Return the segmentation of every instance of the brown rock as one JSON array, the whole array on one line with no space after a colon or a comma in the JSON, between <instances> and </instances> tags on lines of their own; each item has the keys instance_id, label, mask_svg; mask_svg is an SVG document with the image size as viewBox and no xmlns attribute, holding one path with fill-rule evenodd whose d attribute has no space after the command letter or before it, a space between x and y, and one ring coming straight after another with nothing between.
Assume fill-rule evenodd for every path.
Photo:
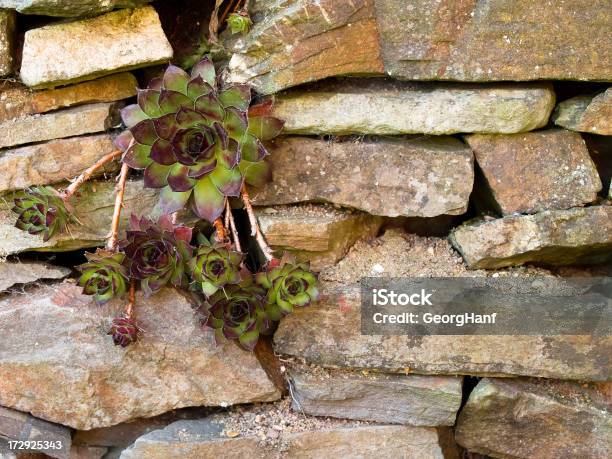
<instances>
[{"instance_id":1,"label":"brown rock","mask_svg":"<svg viewBox=\"0 0 612 459\"><path fill-rule=\"evenodd\" d=\"M307 201L325 201L344 206L354 207L375 215L394 216L398 215L428 217L444 214L461 214L466 211L473 180L473 161L471 151L458 140L450 138L387 139L334 142L299 137L277 138L271 151L272 181L260 192L254 195L254 202L258 205L286 204Z\"/></svg>"},{"instance_id":2,"label":"brown rock","mask_svg":"<svg viewBox=\"0 0 612 459\"><path fill-rule=\"evenodd\" d=\"M566 128L570 130L602 135L612 135L612 88L608 88L606 91L594 96L580 96L569 99L560 103L556 108L552 118L555 124Z\"/></svg>"},{"instance_id":3,"label":"brown rock","mask_svg":"<svg viewBox=\"0 0 612 459\"><path fill-rule=\"evenodd\" d=\"M456 433L457 442L472 451L498 458L531 458L536 459L570 457L591 458L604 458L612 456L612 404L609 396L611 383L593 384L579 384L567 382L532 379L486 379L480 381L471 394L459 417Z\"/></svg>"},{"instance_id":4,"label":"brown rock","mask_svg":"<svg viewBox=\"0 0 612 459\"><path fill-rule=\"evenodd\" d=\"M23 189L35 185L51 184L70 179L78 175L106 154L116 149L113 143L113 136L109 134L98 134L89 136L75 137L4 150L0 156L0 193L8 190ZM107 172L117 168L116 162L100 172Z\"/></svg>"},{"instance_id":5,"label":"brown rock","mask_svg":"<svg viewBox=\"0 0 612 459\"><path fill-rule=\"evenodd\" d=\"M42 115L32 115L22 118L8 120L0 123L0 148L69 137L104 131L117 124L119 120L118 110L122 105L115 103L100 103L72 108Z\"/></svg>"},{"instance_id":6,"label":"brown rock","mask_svg":"<svg viewBox=\"0 0 612 459\"><path fill-rule=\"evenodd\" d=\"M120 10L92 18L69 22L62 22L27 31L25 35L22 64L20 75L23 82L30 87L52 87L96 78L108 74L156 64L168 61L172 56L172 49L164 34L157 14L152 7L146 6L141 8Z\"/></svg>"},{"instance_id":7,"label":"brown rock","mask_svg":"<svg viewBox=\"0 0 612 459\"><path fill-rule=\"evenodd\" d=\"M299 205L257 209L257 214L261 229L265 236L268 243L275 249L295 254L299 261L310 261L312 270L318 271L333 264L343 257L357 239L375 237L382 223L382 219L362 212L336 209L330 206L322 205Z\"/></svg>"},{"instance_id":8,"label":"brown rock","mask_svg":"<svg viewBox=\"0 0 612 459\"><path fill-rule=\"evenodd\" d=\"M455 229L450 236L451 242L471 268L496 268L533 262L553 265L588 264L606 261L612 259L612 206L603 205L565 210L546 211L534 215L509 217L473 223L469 222Z\"/></svg>"},{"instance_id":9,"label":"brown rock","mask_svg":"<svg viewBox=\"0 0 612 459\"><path fill-rule=\"evenodd\" d=\"M212 332L203 330L194 319L191 305L174 290L166 289L147 299L137 294L138 322L145 332L138 343L127 349L117 348L106 334L109 318L122 309L125 302L118 300L103 307L98 306L75 285L66 283L53 287L42 287L32 291L28 296L10 296L0 301L0 342L0 404L28 412L38 417L80 429L109 426L140 417L154 416L172 409L186 406L221 405L275 400L281 396L252 353L241 350L233 343L218 347L213 343ZM32 327L32 323L43 323L45 327ZM20 330L17 335L9 330Z\"/></svg>"},{"instance_id":10,"label":"brown rock","mask_svg":"<svg viewBox=\"0 0 612 459\"><path fill-rule=\"evenodd\" d=\"M109 449L102 447L76 446L72 446L70 453L70 459L102 459Z\"/></svg>"},{"instance_id":11,"label":"brown rock","mask_svg":"<svg viewBox=\"0 0 612 459\"><path fill-rule=\"evenodd\" d=\"M0 77L12 73L13 69L14 40L16 16L14 11L10 10L0 9Z\"/></svg>"},{"instance_id":12,"label":"brown rock","mask_svg":"<svg viewBox=\"0 0 612 459\"><path fill-rule=\"evenodd\" d=\"M53 237L48 242L43 242L42 237L37 235L31 235L14 227L17 215L11 212L12 202L10 196L6 196L4 200L0 200L0 257L25 251L67 251L103 245L108 234L110 227L114 205L114 182L88 182L79 191L79 196L75 201L75 216L81 224L72 224L67 232ZM126 228L131 214L142 215L149 215L157 202L158 194L156 190L144 188L142 181L128 181L126 188L124 200L124 208L121 218L120 232Z\"/></svg>"},{"instance_id":13,"label":"brown rock","mask_svg":"<svg viewBox=\"0 0 612 459\"><path fill-rule=\"evenodd\" d=\"M66 427L54 424L34 417L28 414L3 407L0 406L0 438L4 437L10 440L37 442L51 442L55 448L50 448L44 450L47 455L54 458L67 459L70 457L71 443L71 431ZM36 452L39 448L31 448Z\"/></svg>"},{"instance_id":14,"label":"brown rock","mask_svg":"<svg viewBox=\"0 0 612 459\"><path fill-rule=\"evenodd\" d=\"M137 81L132 74L126 72L98 79L52 90L33 91L23 85L0 90L0 122L8 119L22 117L29 114L42 113L71 106L91 103L110 102L130 97L136 94Z\"/></svg>"},{"instance_id":15,"label":"brown rock","mask_svg":"<svg viewBox=\"0 0 612 459\"><path fill-rule=\"evenodd\" d=\"M13 8L23 14L64 17L89 16L112 10L115 8L128 8L143 5L151 0L62 0L59 2L56 0L0 0L0 7Z\"/></svg>"},{"instance_id":16,"label":"brown rock","mask_svg":"<svg viewBox=\"0 0 612 459\"><path fill-rule=\"evenodd\" d=\"M39 262L30 262L26 261L20 262L14 262L2 261L0 264L0 293L17 284L26 284L38 281L44 279L61 279L67 276L71 273L70 269L64 267L54 266Z\"/></svg>"},{"instance_id":17,"label":"brown rock","mask_svg":"<svg viewBox=\"0 0 612 459\"><path fill-rule=\"evenodd\" d=\"M601 183L594 163L591 159L585 144L579 134L558 129L511 135L473 135L465 137L473 151L478 165L482 171L495 206L504 215L519 213L534 213L546 210L565 209L593 202L601 188Z\"/></svg>"},{"instance_id":18,"label":"brown rock","mask_svg":"<svg viewBox=\"0 0 612 459\"><path fill-rule=\"evenodd\" d=\"M457 412L461 403L461 378L372 373L342 370L332 370L292 367L289 372L292 387L293 407L295 411L317 416L322 416L418 426L433 426L454 425Z\"/></svg>"}]
</instances>

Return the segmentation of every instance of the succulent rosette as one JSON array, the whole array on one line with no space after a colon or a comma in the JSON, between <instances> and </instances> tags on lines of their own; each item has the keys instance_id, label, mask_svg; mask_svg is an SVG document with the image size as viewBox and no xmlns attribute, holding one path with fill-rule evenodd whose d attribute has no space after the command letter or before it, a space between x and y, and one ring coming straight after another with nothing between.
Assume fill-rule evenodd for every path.
<instances>
[{"instance_id":1,"label":"succulent rosette","mask_svg":"<svg viewBox=\"0 0 612 459\"><path fill-rule=\"evenodd\" d=\"M242 254L229 248L226 244L209 242L206 238L202 238L201 242L194 255L188 262L191 275L195 282L200 286L203 293L207 296L211 296L221 288L229 284L235 284L239 283L241 279L240 272L240 265L243 258Z\"/></svg>"},{"instance_id":2,"label":"succulent rosette","mask_svg":"<svg viewBox=\"0 0 612 459\"><path fill-rule=\"evenodd\" d=\"M163 213L172 213L189 204L198 216L211 222L220 216L224 208L225 197L238 196L243 182L257 184L265 173L265 168L256 165L268 154L261 142L278 135L284 123L263 113L256 113L250 117L247 112L251 99L250 86L241 85L218 88L214 65L207 57L193 66L191 74L171 64L162 77L153 79L147 89L138 91L137 104L125 107L120 114L128 129L116 139L115 144L124 151L123 159L131 168L144 169L144 186L161 189L159 207Z\"/></svg>"},{"instance_id":3,"label":"succulent rosette","mask_svg":"<svg viewBox=\"0 0 612 459\"><path fill-rule=\"evenodd\" d=\"M308 264L303 263L297 264L287 263L265 272L256 273L256 282L267 290L267 300L266 311L271 320L280 320L281 317L292 312L294 307L301 307L306 306L317 299L319 294L317 287L317 280L315 276L309 269Z\"/></svg>"},{"instance_id":4,"label":"succulent rosette","mask_svg":"<svg viewBox=\"0 0 612 459\"><path fill-rule=\"evenodd\" d=\"M203 324L215 330L215 343L220 344L228 340L236 340L244 349L253 350L261 334L269 331L272 323L265 312L265 290L253 282L252 276L248 276L239 284L228 285L223 290L219 290L205 301L201 309L204 315Z\"/></svg>"},{"instance_id":5,"label":"succulent rosette","mask_svg":"<svg viewBox=\"0 0 612 459\"><path fill-rule=\"evenodd\" d=\"M124 295L127 289L128 275L127 269L123 264L126 255L122 253L115 253L104 251L98 251L95 253L85 253L88 262L77 267L82 273L78 281L78 285L83 287L83 293L87 295L93 295L96 303L103 304L114 298L120 297Z\"/></svg>"},{"instance_id":6,"label":"succulent rosette","mask_svg":"<svg viewBox=\"0 0 612 459\"><path fill-rule=\"evenodd\" d=\"M65 230L66 227L71 218L64 202L61 198L56 190L51 187L45 186L31 188L21 193L14 199L14 206L11 210L18 215L15 226L21 230L26 231L30 234L43 234L43 241L48 241L52 236Z\"/></svg>"},{"instance_id":7,"label":"succulent rosette","mask_svg":"<svg viewBox=\"0 0 612 459\"><path fill-rule=\"evenodd\" d=\"M112 320L111 327L107 334L112 336L113 341L115 345L118 345L124 348L137 341L139 333L139 329L134 319L127 317L117 317Z\"/></svg>"},{"instance_id":8,"label":"succulent rosette","mask_svg":"<svg viewBox=\"0 0 612 459\"><path fill-rule=\"evenodd\" d=\"M132 214L131 223L131 230L126 231L126 239L119 244L126 256L124 263L127 268L130 277L141 281L141 285L145 294L150 295L168 284L178 287L183 287L187 286L186 264L192 255L192 248L190 244L193 229L183 226L176 226L172 224L168 216L163 216L156 222L145 217L139 218Z\"/></svg>"},{"instance_id":9,"label":"succulent rosette","mask_svg":"<svg viewBox=\"0 0 612 459\"><path fill-rule=\"evenodd\" d=\"M227 23L232 33L232 34L243 33L248 32L252 24L252 22L247 12L245 11L240 11L231 14L228 16Z\"/></svg>"}]
</instances>

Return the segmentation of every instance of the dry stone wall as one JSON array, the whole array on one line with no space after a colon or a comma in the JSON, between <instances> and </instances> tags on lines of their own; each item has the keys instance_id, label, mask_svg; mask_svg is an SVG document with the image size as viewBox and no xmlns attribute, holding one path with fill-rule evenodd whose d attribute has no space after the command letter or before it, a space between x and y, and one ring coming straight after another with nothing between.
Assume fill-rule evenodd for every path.
<instances>
[{"instance_id":1,"label":"dry stone wall","mask_svg":"<svg viewBox=\"0 0 612 459\"><path fill-rule=\"evenodd\" d=\"M212 5L180 0L170 7L160 0L100 1L0 0L0 243L0 459L35 457L79 458L336 457L468 458L612 458L612 336L366 336L361 333L359 283L363 277L509 277L529 282L536 276L610 276L612 272L612 56L612 15L608 0L547 1L399 0L251 0L246 3L253 23L247 34L222 33L212 50L225 82L249 83L285 124L282 135L267 144L272 171L269 184L251 192L262 231L273 249L288 251L320 273L320 301L283 319L273 336L250 354L231 343L218 347L196 321L189 300L170 288L151 298L137 297L145 337L129 350L116 349L106 335L105 317L122 306L116 303L98 306L75 285L74 260L82 260L83 251L104 245L112 218L117 162L103 168L80 190L69 231L46 241L16 229L11 197L20 189L50 184L62 187L111 150L122 127L118 113L165 63L193 55L180 30L198 30L191 42L206 34ZM120 232L125 231L130 214L151 215L159 195L135 172L127 183ZM12 441L62 441L62 448L30 456L9 447ZM189 223L195 219L185 211L178 218Z\"/></svg>"}]
</instances>

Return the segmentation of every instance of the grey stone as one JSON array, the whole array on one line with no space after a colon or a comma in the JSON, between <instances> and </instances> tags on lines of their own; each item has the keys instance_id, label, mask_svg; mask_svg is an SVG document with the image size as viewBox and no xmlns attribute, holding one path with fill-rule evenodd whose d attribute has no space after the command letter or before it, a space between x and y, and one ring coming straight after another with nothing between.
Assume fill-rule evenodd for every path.
<instances>
[{"instance_id":1,"label":"grey stone","mask_svg":"<svg viewBox=\"0 0 612 459\"><path fill-rule=\"evenodd\" d=\"M484 85L413 83L374 79L345 79L340 82L320 83L309 89L294 89L276 95L273 114L285 121L284 132L304 134L380 134L385 135L408 134L426 134L439 135L461 133L513 133L529 131L546 125L554 105L555 96L550 84L502 84Z\"/></svg>"},{"instance_id":2,"label":"grey stone","mask_svg":"<svg viewBox=\"0 0 612 459\"><path fill-rule=\"evenodd\" d=\"M143 5L150 2L152 0L0 0L0 8L6 8L15 9L23 14L29 14L49 16L68 17L72 17L88 15L93 15L109 11L115 8L130 8Z\"/></svg>"},{"instance_id":3,"label":"grey stone","mask_svg":"<svg viewBox=\"0 0 612 459\"><path fill-rule=\"evenodd\" d=\"M612 206L603 205L584 208L577 208L566 210L553 210L525 216L511 216L503 218L473 223L469 222L458 227L450 235L451 242L471 268L496 268L533 262L553 265L586 264L604 262L612 258Z\"/></svg>"},{"instance_id":4,"label":"grey stone","mask_svg":"<svg viewBox=\"0 0 612 459\"><path fill-rule=\"evenodd\" d=\"M63 267L50 265L45 263L24 261L14 262L4 261L0 263L0 292L4 291L17 284L26 284L38 281L44 279L61 279L67 276L71 273L70 269Z\"/></svg>"},{"instance_id":5,"label":"grey stone","mask_svg":"<svg viewBox=\"0 0 612 459\"><path fill-rule=\"evenodd\" d=\"M55 183L74 178L102 157L116 149L113 143L113 137L110 133L57 140L0 151L0 192L25 188L35 185L42 185ZM115 162L101 172L112 170L119 163Z\"/></svg>"},{"instance_id":6,"label":"grey stone","mask_svg":"<svg viewBox=\"0 0 612 459\"><path fill-rule=\"evenodd\" d=\"M471 451L498 458L528 458L537 459L548 457L606 458L612 456L612 406L609 396L612 383L585 384L537 379L495 379L485 378L474 388L460 414L456 430L457 442Z\"/></svg>"},{"instance_id":7,"label":"grey stone","mask_svg":"<svg viewBox=\"0 0 612 459\"><path fill-rule=\"evenodd\" d=\"M371 373L335 369L329 370L318 368L314 372L309 368L290 368L289 375L292 387L293 407L295 411L317 416L322 416L418 426L453 426L461 403L462 393L462 378L452 377Z\"/></svg>"},{"instance_id":8,"label":"grey stone","mask_svg":"<svg viewBox=\"0 0 612 459\"><path fill-rule=\"evenodd\" d=\"M0 123L0 148L75 136L104 131L117 124L119 120L118 108L121 106L116 103L100 103L98 104L86 105L41 115L31 115L21 118L11 119Z\"/></svg>"},{"instance_id":9,"label":"grey stone","mask_svg":"<svg viewBox=\"0 0 612 459\"><path fill-rule=\"evenodd\" d=\"M593 202L602 186L595 164L590 156L584 141L579 134L561 129L553 129L534 132L508 135L484 135L476 134L465 137L474 153L476 161L486 180L486 187L494 202L494 207L504 215L519 213L534 213L546 210L565 209Z\"/></svg>"},{"instance_id":10,"label":"grey stone","mask_svg":"<svg viewBox=\"0 0 612 459\"><path fill-rule=\"evenodd\" d=\"M300 137L277 138L271 149L272 180L259 192L254 192L254 202L258 205L286 204L307 201L323 201L360 209L374 215L430 217L445 214L457 215L466 212L473 183L473 158L471 150L459 141L451 138L386 139L336 142Z\"/></svg>"},{"instance_id":11,"label":"grey stone","mask_svg":"<svg viewBox=\"0 0 612 459\"><path fill-rule=\"evenodd\" d=\"M0 9L0 78L13 72L13 59L15 36L15 30L16 16L14 11ZM0 3L0 8L2 7L1 1Z\"/></svg>"},{"instance_id":12,"label":"grey stone","mask_svg":"<svg viewBox=\"0 0 612 459\"><path fill-rule=\"evenodd\" d=\"M608 88L607 90L594 96L580 96L569 99L558 104L552 118L555 124L566 128L570 130L602 135L612 135L612 88Z\"/></svg>"},{"instance_id":13,"label":"grey stone","mask_svg":"<svg viewBox=\"0 0 612 459\"><path fill-rule=\"evenodd\" d=\"M211 330L203 330L196 320L190 303L174 289L165 289L147 299L137 293L136 302L137 320L144 333L136 344L126 349L115 346L107 333L110 319L125 307L125 301L117 300L103 306L97 305L90 297L81 294L81 288L70 282L54 286L43 286L23 295L7 296L0 303L0 403L44 419L81 429L109 426L137 418L154 416L172 409L189 406L224 406L240 403L271 401L280 398L280 393L252 353L242 350L233 343L215 346ZM45 327L32 327L37 323Z\"/></svg>"},{"instance_id":14,"label":"grey stone","mask_svg":"<svg viewBox=\"0 0 612 459\"><path fill-rule=\"evenodd\" d=\"M71 22L58 23L27 31L25 36L22 65L20 75L22 80L26 85L36 87L50 87L92 79L111 73L152 65L168 61L173 55L172 49L163 31L156 11L150 5L141 8L120 10L93 18Z\"/></svg>"}]
</instances>

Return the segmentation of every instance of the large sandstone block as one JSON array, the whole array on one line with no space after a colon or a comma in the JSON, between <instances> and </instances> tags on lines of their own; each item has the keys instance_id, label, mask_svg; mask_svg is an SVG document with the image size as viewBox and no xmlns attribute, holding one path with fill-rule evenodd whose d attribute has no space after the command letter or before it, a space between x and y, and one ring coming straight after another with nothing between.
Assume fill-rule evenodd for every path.
<instances>
[{"instance_id":1,"label":"large sandstone block","mask_svg":"<svg viewBox=\"0 0 612 459\"><path fill-rule=\"evenodd\" d=\"M0 151L0 193L8 190L23 189L35 185L51 184L74 178L102 157L116 149L113 143L113 136L109 134L96 135L63 139Z\"/></svg>"},{"instance_id":2,"label":"large sandstone block","mask_svg":"<svg viewBox=\"0 0 612 459\"><path fill-rule=\"evenodd\" d=\"M147 6L141 8L120 10L93 18L71 22L53 24L26 32L24 44L22 65L20 75L22 80L26 85L34 87L50 87L92 79L111 73L152 65L168 61L173 55L172 49L161 27L158 15L152 7Z\"/></svg>"},{"instance_id":3,"label":"large sandstone block","mask_svg":"<svg viewBox=\"0 0 612 459\"><path fill-rule=\"evenodd\" d=\"M18 284L26 284L38 281L44 279L61 279L68 276L72 271L66 267L55 266L40 262L21 261L15 262L2 261L0 264L0 293Z\"/></svg>"},{"instance_id":4,"label":"large sandstone block","mask_svg":"<svg viewBox=\"0 0 612 459\"><path fill-rule=\"evenodd\" d=\"M17 216L11 210L13 205L10 196L5 196L0 202L0 257L26 251L68 251L104 245L111 223L115 200L114 191L115 185L112 181L86 183L79 191L79 195L75 201L75 216L81 224L71 224L67 232L55 236L45 243L40 235L31 235L14 227ZM158 194L156 190L144 188L142 181L128 181L124 198L124 208L121 216L120 231L124 230L128 226L129 218L132 213L139 215L150 215L158 199Z\"/></svg>"},{"instance_id":5,"label":"large sandstone block","mask_svg":"<svg viewBox=\"0 0 612 459\"><path fill-rule=\"evenodd\" d=\"M503 84L487 85L412 83L375 79L344 80L339 82L321 83L312 88L290 90L275 97L274 115L285 120L284 132L304 134L378 134L385 135L408 134L428 134L437 135L461 133L513 133L529 131L546 125L554 104L555 96L550 84Z\"/></svg>"},{"instance_id":6,"label":"large sandstone block","mask_svg":"<svg viewBox=\"0 0 612 459\"><path fill-rule=\"evenodd\" d=\"M141 341L127 349L117 348L106 334L108 319L124 306L122 299L104 306L96 305L90 297L82 295L78 286L66 283L54 286L37 288L26 295L9 296L0 301L0 405L31 413L40 418L81 429L109 426L135 418L154 416L175 408L204 405L213 406L276 400L281 395L253 354L242 350L233 343L216 347L211 332L203 330L194 318L191 304L174 290L167 289L149 298L137 294L137 313L140 326L145 330Z\"/></svg>"},{"instance_id":7,"label":"large sandstone block","mask_svg":"<svg viewBox=\"0 0 612 459\"><path fill-rule=\"evenodd\" d=\"M308 201L323 201L364 210L372 215L430 217L445 214L458 215L466 211L473 182L473 159L471 150L458 140L450 138L376 139L336 142L300 137L277 138L271 149L272 181L253 196L257 205L287 204Z\"/></svg>"},{"instance_id":8,"label":"large sandstone block","mask_svg":"<svg viewBox=\"0 0 612 459\"><path fill-rule=\"evenodd\" d=\"M158 458L205 459L219 457L239 458L244 457L285 457L296 458L345 457L373 458L378 457L401 457L407 459L440 459L444 457L437 432L433 428L380 425L369 425L349 427L337 426L322 429L280 433L278 442L273 445L267 445L256 435L248 435L229 438L224 435L224 422L203 419L191 421L179 421L162 430L158 430L143 436L121 454L120 459Z\"/></svg>"},{"instance_id":9,"label":"large sandstone block","mask_svg":"<svg viewBox=\"0 0 612 459\"><path fill-rule=\"evenodd\" d=\"M268 0L258 0L253 8L255 23L250 33L235 43L229 66L233 81L253 83L260 92L271 93L315 79L341 75L386 74L398 79L472 81L581 80L608 81L612 79L610 51L611 47L609 5L606 0L554 1L545 8L530 0L478 2L474 0L419 0L408 3L402 0L292 0L280 3Z\"/></svg>"},{"instance_id":10,"label":"large sandstone block","mask_svg":"<svg viewBox=\"0 0 612 459\"><path fill-rule=\"evenodd\" d=\"M579 134L559 129L553 129L527 133L508 135L470 135L465 138L475 154L476 161L485 178L487 187L496 208L504 215L516 213L534 213L546 210L565 209L593 202L602 186L596 167L590 156L584 141Z\"/></svg>"},{"instance_id":11,"label":"large sandstone block","mask_svg":"<svg viewBox=\"0 0 612 459\"><path fill-rule=\"evenodd\" d=\"M590 384L579 384L567 382L532 379L486 379L480 381L470 395L466 405L462 409L456 429L456 438L459 443L471 451L498 458L560 458L564 457L603 458L612 456L612 404L609 396L612 383Z\"/></svg>"},{"instance_id":12,"label":"large sandstone block","mask_svg":"<svg viewBox=\"0 0 612 459\"><path fill-rule=\"evenodd\" d=\"M454 426L456 415L461 403L462 393L462 378L447 377L372 373L333 369L291 367L289 374L292 390L294 411L317 416L322 416L418 426Z\"/></svg>"},{"instance_id":13,"label":"large sandstone block","mask_svg":"<svg viewBox=\"0 0 612 459\"><path fill-rule=\"evenodd\" d=\"M594 96L580 96L569 99L560 103L556 108L552 118L555 124L571 130L602 135L612 135L612 89L608 88L606 91Z\"/></svg>"},{"instance_id":14,"label":"large sandstone block","mask_svg":"<svg viewBox=\"0 0 612 459\"><path fill-rule=\"evenodd\" d=\"M137 81L131 73L125 72L119 74L111 75L94 80L51 90L35 91L21 85L4 88L0 89L0 122L13 118L19 118L30 114L43 113L58 109L76 105L115 101L136 95Z\"/></svg>"},{"instance_id":15,"label":"large sandstone block","mask_svg":"<svg viewBox=\"0 0 612 459\"><path fill-rule=\"evenodd\" d=\"M0 78L13 72L13 66L14 40L16 16L14 11L0 9ZM0 8L2 8L2 5L0 1Z\"/></svg>"},{"instance_id":16,"label":"large sandstone block","mask_svg":"<svg viewBox=\"0 0 612 459\"><path fill-rule=\"evenodd\" d=\"M470 268L496 268L533 262L554 265L566 265L578 263L596 263L612 259L612 206L603 205L584 208L547 211L532 215L508 217L474 223L467 223L455 229L450 236L451 243L461 254Z\"/></svg>"},{"instance_id":17,"label":"large sandstone block","mask_svg":"<svg viewBox=\"0 0 612 459\"><path fill-rule=\"evenodd\" d=\"M0 7L15 9L23 14L29 14L49 16L68 17L73 17L87 15L93 15L109 11L115 8L131 8L145 4L152 0L0 0Z\"/></svg>"},{"instance_id":18,"label":"large sandstone block","mask_svg":"<svg viewBox=\"0 0 612 459\"><path fill-rule=\"evenodd\" d=\"M268 243L275 249L287 251L295 255L299 261L309 261L311 269L319 271L325 267L332 265L344 256L349 249L358 239L369 238L376 236L382 224L382 218L360 212L347 209L338 209L324 205L299 205L297 206L281 206L269 208L257 208L256 212L259 223Z\"/></svg>"},{"instance_id":19,"label":"large sandstone block","mask_svg":"<svg viewBox=\"0 0 612 459\"><path fill-rule=\"evenodd\" d=\"M75 136L104 131L118 123L119 119L118 110L122 104L114 103L100 103L98 104L86 105L41 115L30 115L22 118L10 119L0 123L0 148Z\"/></svg>"}]
</instances>

